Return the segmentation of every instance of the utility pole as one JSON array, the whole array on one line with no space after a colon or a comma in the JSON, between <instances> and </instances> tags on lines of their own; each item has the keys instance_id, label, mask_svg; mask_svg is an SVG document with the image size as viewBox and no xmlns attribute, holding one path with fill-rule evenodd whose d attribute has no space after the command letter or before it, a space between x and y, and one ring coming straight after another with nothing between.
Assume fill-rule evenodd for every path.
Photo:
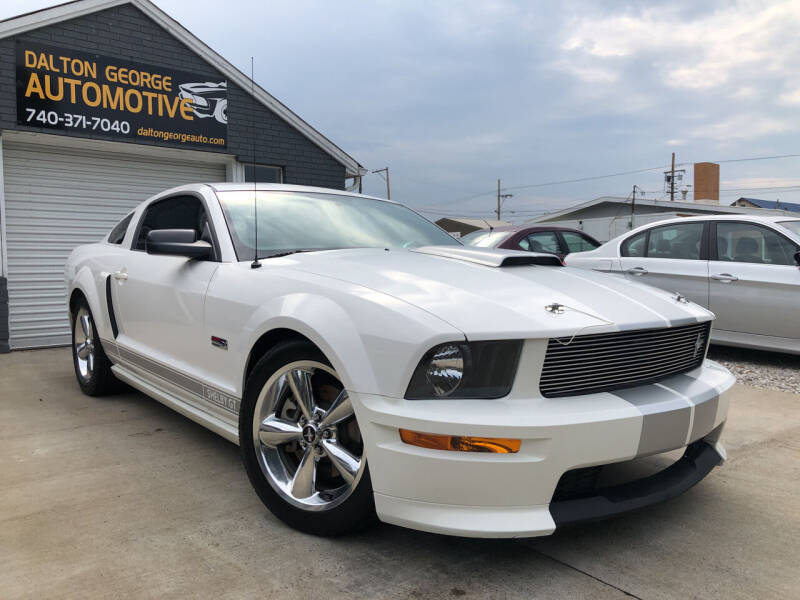
<instances>
[{"instance_id":1,"label":"utility pole","mask_svg":"<svg viewBox=\"0 0 800 600\"><path fill-rule=\"evenodd\" d=\"M674 201L675 183L675 178L674 180L675 172L675 154L676 153L672 152L671 165L670 188L670 201Z\"/></svg>"},{"instance_id":2,"label":"utility pole","mask_svg":"<svg viewBox=\"0 0 800 600\"><path fill-rule=\"evenodd\" d=\"M634 220L635 218L635 208L636 194L636 190L637 186L633 184L632 194L632 198L631 221L631 229L635 228Z\"/></svg>"},{"instance_id":3,"label":"utility pole","mask_svg":"<svg viewBox=\"0 0 800 600\"><path fill-rule=\"evenodd\" d=\"M501 213L501 181L498 177L497 186L497 208L496 212L497 216L497 220L500 221Z\"/></svg>"},{"instance_id":4,"label":"utility pole","mask_svg":"<svg viewBox=\"0 0 800 600\"><path fill-rule=\"evenodd\" d=\"M501 194L501 181L499 178L497 184L498 185L497 190L497 208L496 212L497 216L497 220L500 221L501 219L501 206L502 200L513 197L513 194Z\"/></svg>"},{"instance_id":5,"label":"utility pole","mask_svg":"<svg viewBox=\"0 0 800 600\"><path fill-rule=\"evenodd\" d=\"M390 183L389 172L389 168L387 165L387 167L380 169L378 169L371 172L375 173L379 173L384 172L386 173L385 182L386 180L387 195L387 199L390 200L391 199L390 194Z\"/></svg>"}]
</instances>

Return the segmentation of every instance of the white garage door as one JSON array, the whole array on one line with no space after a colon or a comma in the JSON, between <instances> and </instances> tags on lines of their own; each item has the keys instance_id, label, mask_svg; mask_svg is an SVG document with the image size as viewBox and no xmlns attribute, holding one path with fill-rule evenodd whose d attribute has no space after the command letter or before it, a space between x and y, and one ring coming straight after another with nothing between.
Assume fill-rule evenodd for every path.
<instances>
[{"instance_id":1,"label":"white garage door","mask_svg":"<svg viewBox=\"0 0 800 600\"><path fill-rule=\"evenodd\" d=\"M225 181L225 164L189 162L146 158L112 152L79 150L5 141L3 148L10 342L13 349L69 344L70 332L65 306L64 264L71 250L78 245L99 240L128 212L147 197L174 186L194 182Z\"/></svg>"}]
</instances>

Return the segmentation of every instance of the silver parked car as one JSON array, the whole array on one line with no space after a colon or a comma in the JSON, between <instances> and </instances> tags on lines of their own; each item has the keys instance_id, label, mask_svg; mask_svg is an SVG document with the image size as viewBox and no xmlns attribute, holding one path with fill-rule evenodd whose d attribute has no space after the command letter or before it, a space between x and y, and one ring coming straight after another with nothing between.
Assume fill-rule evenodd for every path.
<instances>
[{"instance_id":1,"label":"silver parked car","mask_svg":"<svg viewBox=\"0 0 800 600\"><path fill-rule=\"evenodd\" d=\"M800 354L800 217L739 215L733 216L709 216L672 219L646 225L611 240L593 251L570 255L565 259L568 266L611 272L667 290L677 292L714 312L717 318L712 335L713 343Z\"/></svg>"}]
</instances>

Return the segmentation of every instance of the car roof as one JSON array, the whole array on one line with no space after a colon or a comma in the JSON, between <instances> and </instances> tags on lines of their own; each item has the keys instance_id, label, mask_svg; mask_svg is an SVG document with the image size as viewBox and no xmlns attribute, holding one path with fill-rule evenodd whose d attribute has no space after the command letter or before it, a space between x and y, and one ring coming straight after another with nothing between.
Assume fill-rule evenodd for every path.
<instances>
[{"instance_id":1,"label":"car roof","mask_svg":"<svg viewBox=\"0 0 800 600\"><path fill-rule=\"evenodd\" d=\"M387 199L330 188L288 184L266 183L242 183L223 182L221 183L205 183L216 192L239 191L252 191L254 188L259 191L310 192L342 196L342 195L355 197L366 198L396 204L398 203Z\"/></svg>"},{"instance_id":2,"label":"car roof","mask_svg":"<svg viewBox=\"0 0 800 600\"><path fill-rule=\"evenodd\" d=\"M210 188L215 192L250 191L274 191L315 193L342 196L351 196L395 204L400 204L395 201L377 197L329 188L288 184L239 182L203 182L183 185L165 190L149 198L144 202L149 202L173 194L183 192L200 192L205 188Z\"/></svg>"},{"instance_id":3,"label":"car roof","mask_svg":"<svg viewBox=\"0 0 800 600\"><path fill-rule=\"evenodd\" d=\"M679 217L661 220L652 222L639 226L632 230L621 234L609 240L605 245L611 242L621 243L633 235L657 227L680 222L733 221L740 221L768 224L773 224L795 220L800 220L800 214L797 218L790 215L753 215L749 214L721 215L710 214L706 215L687 217Z\"/></svg>"}]
</instances>

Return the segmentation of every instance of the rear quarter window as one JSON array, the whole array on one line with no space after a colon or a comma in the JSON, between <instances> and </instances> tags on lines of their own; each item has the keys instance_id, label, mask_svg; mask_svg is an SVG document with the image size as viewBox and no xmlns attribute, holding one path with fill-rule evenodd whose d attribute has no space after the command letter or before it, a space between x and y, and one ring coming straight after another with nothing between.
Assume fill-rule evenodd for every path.
<instances>
[{"instance_id":1,"label":"rear quarter window","mask_svg":"<svg viewBox=\"0 0 800 600\"><path fill-rule=\"evenodd\" d=\"M108 238L108 242L112 244L121 244L124 239L134 213L131 213L119 222L110 232Z\"/></svg>"},{"instance_id":2,"label":"rear quarter window","mask_svg":"<svg viewBox=\"0 0 800 600\"><path fill-rule=\"evenodd\" d=\"M621 255L624 257L642 257L645 255L647 231L641 233L631 237L624 241L621 247Z\"/></svg>"}]
</instances>

